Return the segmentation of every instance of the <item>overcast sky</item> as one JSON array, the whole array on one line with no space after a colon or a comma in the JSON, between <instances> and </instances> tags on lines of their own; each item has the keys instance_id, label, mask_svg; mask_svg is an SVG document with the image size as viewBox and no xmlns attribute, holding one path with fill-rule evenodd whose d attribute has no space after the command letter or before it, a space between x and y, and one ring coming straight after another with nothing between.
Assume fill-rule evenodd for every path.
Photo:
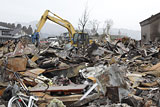
<instances>
[{"instance_id":1,"label":"overcast sky","mask_svg":"<svg viewBox=\"0 0 160 107\"><path fill-rule=\"evenodd\" d=\"M1 0L0 13L1 13L0 17L0 21L11 22L29 22L37 20L39 20L44 11L47 9L51 10L54 13L69 21L70 21L76 28L78 24L78 20L81 16L84 11L86 4L88 7L88 9L90 13L89 16L90 20L95 19L99 20L102 24L107 19L112 19L114 23L114 28L124 28L136 30L140 30L140 27L139 22L149 17L154 14L160 12L160 0Z\"/></svg>"}]
</instances>

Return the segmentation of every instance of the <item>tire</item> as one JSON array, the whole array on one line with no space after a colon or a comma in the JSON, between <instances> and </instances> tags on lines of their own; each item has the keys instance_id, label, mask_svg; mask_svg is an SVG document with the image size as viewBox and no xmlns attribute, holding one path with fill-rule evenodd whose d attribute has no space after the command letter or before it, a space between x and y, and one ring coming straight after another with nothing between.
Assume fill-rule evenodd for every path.
<instances>
[{"instance_id":1,"label":"tire","mask_svg":"<svg viewBox=\"0 0 160 107\"><path fill-rule=\"evenodd\" d=\"M21 101L19 101L19 97L15 96L13 96L9 101L8 103L8 107L26 107L24 103ZM29 99L22 96L21 97L25 103L28 104L28 101ZM32 107L39 107L34 103ZM29 105L27 105L27 106L28 106Z\"/></svg>"}]
</instances>

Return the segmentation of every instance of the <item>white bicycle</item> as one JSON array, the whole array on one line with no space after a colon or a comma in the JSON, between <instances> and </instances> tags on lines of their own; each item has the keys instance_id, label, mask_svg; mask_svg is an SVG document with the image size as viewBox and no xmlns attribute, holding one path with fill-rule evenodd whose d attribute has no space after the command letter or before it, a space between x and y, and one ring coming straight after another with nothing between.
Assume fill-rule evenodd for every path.
<instances>
[{"instance_id":1,"label":"white bicycle","mask_svg":"<svg viewBox=\"0 0 160 107\"><path fill-rule=\"evenodd\" d=\"M37 100L39 99L33 96L32 96L18 95L17 96L13 96L9 101L8 103L8 107L38 107L35 102L35 101L39 101Z\"/></svg>"},{"instance_id":2,"label":"white bicycle","mask_svg":"<svg viewBox=\"0 0 160 107\"><path fill-rule=\"evenodd\" d=\"M13 84L9 86L12 86L12 97L9 101L8 103L8 107L38 107L37 104L38 98L36 96L30 95L28 88L26 86L20 78L19 74L17 72L13 72L13 73L16 78L16 80L19 82L14 81L14 86ZM49 88L48 81L46 81L40 80L43 81L46 85L47 83L47 87L45 91ZM24 91L26 94L21 93L21 91ZM20 85L19 87L17 83L21 84Z\"/></svg>"}]
</instances>

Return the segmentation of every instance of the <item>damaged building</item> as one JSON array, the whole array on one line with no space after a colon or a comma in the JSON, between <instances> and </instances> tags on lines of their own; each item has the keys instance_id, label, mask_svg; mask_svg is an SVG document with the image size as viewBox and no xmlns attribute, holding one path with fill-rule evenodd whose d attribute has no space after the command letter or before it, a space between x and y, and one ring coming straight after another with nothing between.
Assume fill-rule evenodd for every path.
<instances>
[{"instance_id":1,"label":"damaged building","mask_svg":"<svg viewBox=\"0 0 160 107\"><path fill-rule=\"evenodd\" d=\"M141 36L142 44L149 43L149 41L155 42L156 41L160 41L160 13L153 15L150 17L146 19L141 22L140 21L141 31Z\"/></svg>"},{"instance_id":2,"label":"damaged building","mask_svg":"<svg viewBox=\"0 0 160 107\"><path fill-rule=\"evenodd\" d=\"M0 42L5 42L3 41L11 40L13 38L11 34L11 33L13 30L9 28L1 26L0 27Z\"/></svg>"},{"instance_id":3,"label":"damaged building","mask_svg":"<svg viewBox=\"0 0 160 107\"><path fill-rule=\"evenodd\" d=\"M8 27L0 26L0 41L1 43L9 40L16 40L21 38L25 38L31 40L31 37L28 35L30 34L28 34L21 28L10 28Z\"/></svg>"}]
</instances>

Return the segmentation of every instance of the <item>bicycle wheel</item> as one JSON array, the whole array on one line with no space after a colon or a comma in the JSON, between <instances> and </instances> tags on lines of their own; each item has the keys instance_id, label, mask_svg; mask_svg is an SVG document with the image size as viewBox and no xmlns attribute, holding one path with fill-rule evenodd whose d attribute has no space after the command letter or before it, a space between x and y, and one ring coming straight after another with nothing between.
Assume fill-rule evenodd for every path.
<instances>
[{"instance_id":1,"label":"bicycle wheel","mask_svg":"<svg viewBox=\"0 0 160 107\"><path fill-rule=\"evenodd\" d=\"M14 96L9 100L9 102L8 102L8 107L27 107L28 106L29 99L26 98L22 96L21 96L21 99L18 97L17 96ZM39 107L34 103L32 107ZM21 99L23 99L21 100ZM22 101L22 100L24 100Z\"/></svg>"}]
</instances>

